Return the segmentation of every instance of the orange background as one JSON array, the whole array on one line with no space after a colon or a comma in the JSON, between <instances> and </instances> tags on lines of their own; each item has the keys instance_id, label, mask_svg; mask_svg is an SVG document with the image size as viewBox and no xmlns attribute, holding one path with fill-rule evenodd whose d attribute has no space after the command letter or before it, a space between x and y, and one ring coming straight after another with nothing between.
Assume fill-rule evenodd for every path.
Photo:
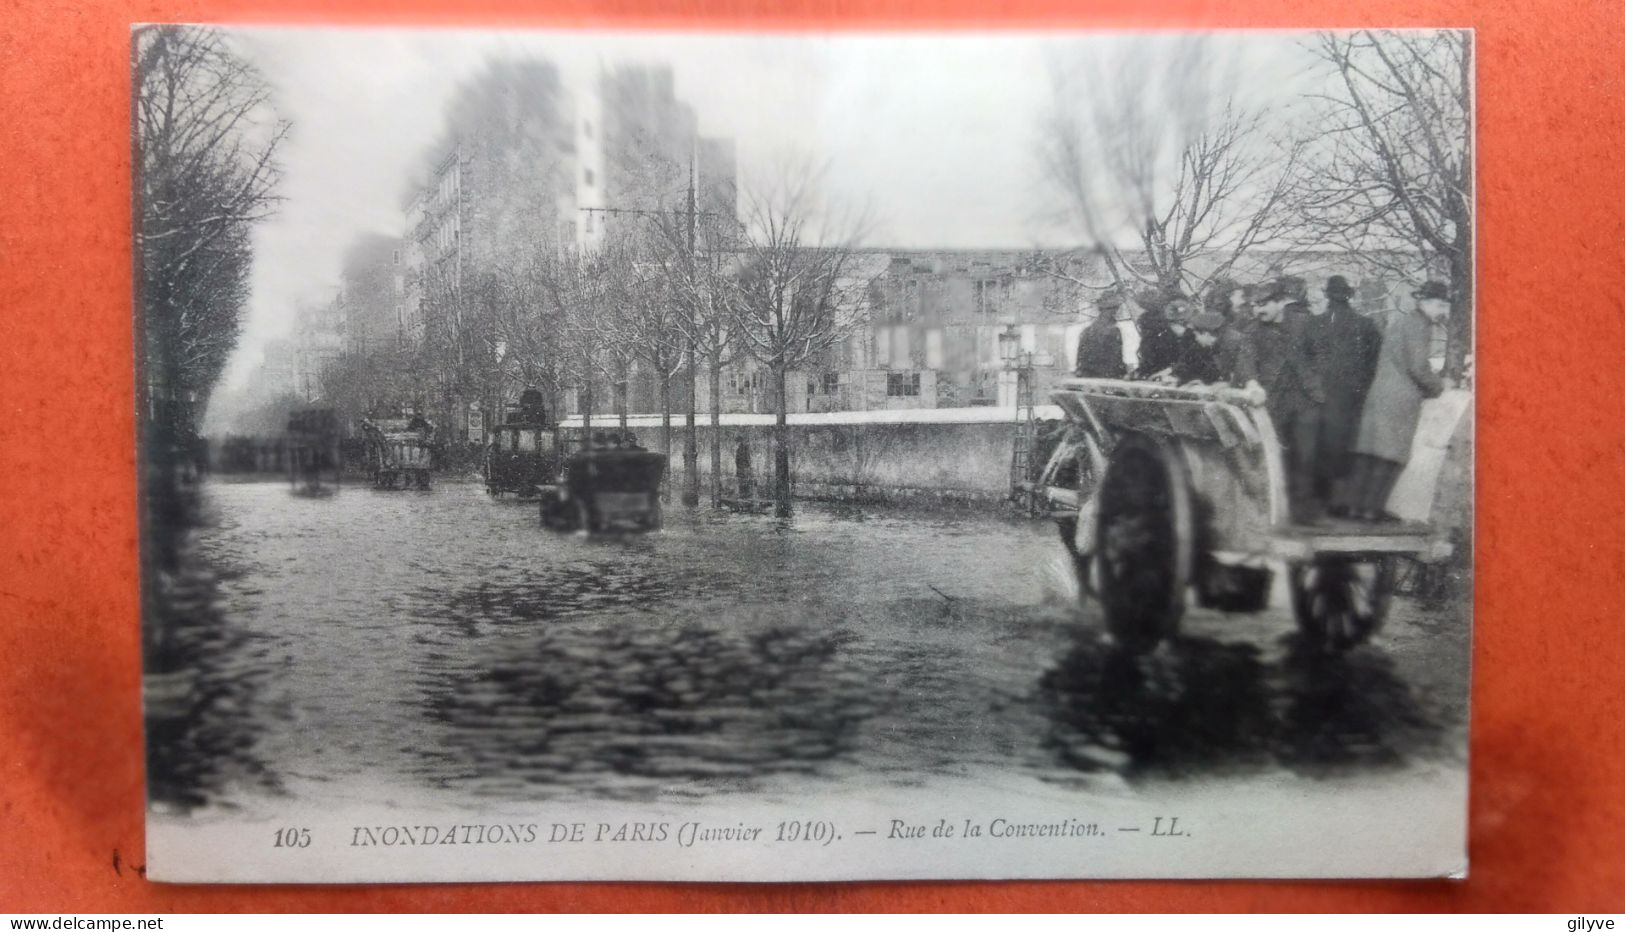
<instances>
[{"instance_id":1,"label":"orange background","mask_svg":"<svg viewBox=\"0 0 1625 932\"><path fill-rule=\"evenodd\" d=\"M1621 151L1625 146L1619 98L1625 65L1615 3L1573 0L1473 2L1441 0L1107 0L944 0L583 0L450 2L337 0L262 3L88 1L8 4L0 15L0 611L0 910L81 912L654 909L685 910L1437 910L1478 909L1588 912L1625 909L1625 640L1614 585L1625 568L1619 537L1625 401ZM128 130L127 26L131 21L335 21L544 26L596 24L728 28L1477 26L1479 59L1479 565L1472 738L1471 879L1463 883L967 883L756 886L631 884L253 888L150 885L131 868L143 860L143 783L139 701Z\"/></svg>"}]
</instances>

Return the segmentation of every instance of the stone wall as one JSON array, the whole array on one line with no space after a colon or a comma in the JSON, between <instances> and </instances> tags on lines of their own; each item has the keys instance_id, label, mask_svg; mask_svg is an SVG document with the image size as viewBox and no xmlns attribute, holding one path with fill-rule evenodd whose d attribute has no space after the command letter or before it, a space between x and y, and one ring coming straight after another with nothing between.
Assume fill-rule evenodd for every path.
<instances>
[{"instance_id":1,"label":"stone wall","mask_svg":"<svg viewBox=\"0 0 1625 932\"><path fill-rule=\"evenodd\" d=\"M1007 497L1014 430L1012 419L975 423L793 423L787 427L791 438L793 495L798 498L820 500L955 502L997 502ZM770 497L773 468L772 418L760 417L757 422L722 426L722 475L726 497L736 496L735 456L740 437L749 449L756 498ZM674 420L671 439L671 479L674 490L683 488L683 434L680 420ZM711 429L703 420L698 430L700 487L703 498L709 490ZM660 428L637 418L630 423L642 446L657 451L662 449ZM594 430L616 431L615 422L594 420Z\"/></svg>"}]
</instances>

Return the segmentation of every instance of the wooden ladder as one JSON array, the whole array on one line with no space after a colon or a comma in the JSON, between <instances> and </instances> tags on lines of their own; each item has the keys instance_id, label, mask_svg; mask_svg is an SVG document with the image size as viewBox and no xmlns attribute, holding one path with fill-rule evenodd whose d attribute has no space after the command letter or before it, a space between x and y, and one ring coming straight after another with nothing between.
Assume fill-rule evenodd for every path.
<instances>
[{"instance_id":1,"label":"wooden ladder","mask_svg":"<svg viewBox=\"0 0 1625 932\"><path fill-rule=\"evenodd\" d=\"M1032 455L1036 440L1036 419L1034 409L1032 370L1029 366L1016 369L1017 387L1013 445L1010 472L1010 499L1024 511L1030 514L1036 513L1037 498L1031 475Z\"/></svg>"}]
</instances>

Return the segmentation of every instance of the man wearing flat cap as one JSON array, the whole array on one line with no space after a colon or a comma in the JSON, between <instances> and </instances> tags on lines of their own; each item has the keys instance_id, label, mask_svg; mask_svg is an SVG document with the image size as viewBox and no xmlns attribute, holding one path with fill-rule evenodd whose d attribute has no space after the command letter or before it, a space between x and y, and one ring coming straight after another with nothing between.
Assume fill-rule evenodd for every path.
<instances>
[{"instance_id":1,"label":"man wearing flat cap","mask_svg":"<svg viewBox=\"0 0 1625 932\"><path fill-rule=\"evenodd\" d=\"M1116 291L1107 291L1096 302L1097 313L1095 319L1080 333L1074 372L1078 377L1120 379L1126 374L1123 352L1122 334L1117 326L1117 315L1123 304L1122 298Z\"/></svg>"},{"instance_id":2,"label":"man wearing flat cap","mask_svg":"<svg viewBox=\"0 0 1625 932\"><path fill-rule=\"evenodd\" d=\"M1443 322L1452 311L1448 286L1432 280L1413 292L1417 307L1412 311L1390 313L1381 328L1381 344L1375 375L1367 396L1353 448L1356 458L1348 481L1347 502L1352 517L1367 520L1395 520L1385 507L1400 474L1409 459L1423 400L1439 396L1451 384L1434 372L1429 358L1433 327Z\"/></svg>"},{"instance_id":3,"label":"man wearing flat cap","mask_svg":"<svg viewBox=\"0 0 1625 932\"><path fill-rule=\"evenodd\" d=\"M1266 406L1282 449L1292 516L1296 521L1311 522L1318 520L1322 510L1314 494L1314 460L1318 447L1318 432L1325 391L1320 371L1324 363L1320 344L1311 338L1307 313L1287 311L1296 298L1291 282L1275 280L1261 285L1254 306L1255 320L1246 332L1256 361L1258 381L1267 394Z\"/></svg>"},{"instance_id":4,"label":"man wearing flat cap","mask_svg":"<svg viewBox=\"0 0 1625 932\"><path fill-rule=\"evenodd\" d=\"M1349 506L1341 488L1352 465L1352 449L1360 424L1361 412L1376 369L1381 336L1375 322L1353 310L1349 300L1355 292L1343 275L1332 275L1324 285L1325 308L1310 318L1311 336L1325 354L1321 373L1326 399L1321 407L1314 484L1316 497L1335 514L1346 513Z\"/></svg>"}]
</instances>

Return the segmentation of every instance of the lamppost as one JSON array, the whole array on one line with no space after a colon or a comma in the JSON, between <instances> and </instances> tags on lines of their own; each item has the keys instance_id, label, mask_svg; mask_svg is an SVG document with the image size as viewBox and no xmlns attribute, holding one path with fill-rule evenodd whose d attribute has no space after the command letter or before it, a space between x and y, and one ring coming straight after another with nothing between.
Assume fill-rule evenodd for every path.
<instances>
[{"instance_id":1,"label":"lamppost","mask_svg":"<svg viewBox=\"0 0 1625 932\"><path fill-rule=\"evenodd\" d=\"M1013 373L1014 378L1009 382L1013 396L1011 403L1015 414L1010 477L1010 495L1023 509L1031 512L1036 500L1032 494L1031 458L1036 436L1036 425L1031 388L1033 352L1023 348L1020 326L1012 323L997 335L999 353L1003 371Z\"/></svg>"},{"instance_id":2,"label":"lamppost","mask_svg":"<svg viewBox=\"0 0 1625 932\"><path fill-rule=\"evenodd\" d=\"M1020 326L1012 322L997 334L998 353L1003 371L1014 373L1015 379L1010 383L1013 395L1012 405L1019 408L1030 380L1033 357L1032 351L1023 348Z\"/></svg>"}]
</instances>

